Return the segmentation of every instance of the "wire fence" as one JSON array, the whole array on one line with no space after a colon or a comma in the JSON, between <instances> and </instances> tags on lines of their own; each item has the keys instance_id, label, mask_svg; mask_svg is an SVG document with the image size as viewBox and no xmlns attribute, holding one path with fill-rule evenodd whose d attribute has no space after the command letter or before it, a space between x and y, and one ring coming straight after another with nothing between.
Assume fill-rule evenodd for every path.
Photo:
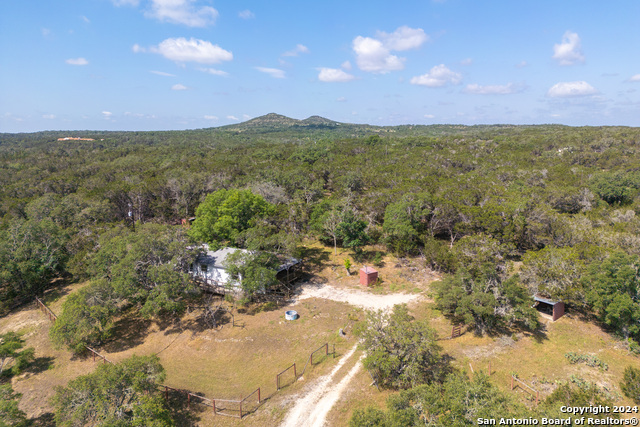
<instances>
[{"instance_id":1,"label":"wire fence","mask_svg":"<svg viewBox=\"0 0 640 427\"><path fill-rule=\"evenodd\" d=\"M526 392L532 395L532 398L535 394L535 398L536 406L539 402L539 391L535 389L518 378L514 375L511 375L511 390L514 390L514 388L518 387L525 391Z\"/></svg>"},{"instance_id":2,"label":"wire fence","mask_svg":"<svg viewBox=\"0 0 640 427\"><path fill-rule=\"evenodd\" d=\"M215 415L219 415L239 418L241 419L248 414L256 411L264 401L261 397L261 388L259 387L250 393L246 397L239 399L230 399L208 398L202 394L183 389L176 388L162 384L157 384L158 389L162 391L167 401L171 399L185 401L189 408L192 404L199 404L212 408ZM329 356L329 347L327 342L311 353L301 374L298 377L296 369L296 363L294 363L276 375L276 391L294 383L303 375L309 365L314 366L314 354L324 349L325 353L321 357L316 356L316 365ZM36 303L40 309L44 313L48 316L49 320L53 323L57 320L57 316L46 305L42 300L36 297ZM93 361L100 360L104 363L116 364L105 356L101 354L95 349L85 346L86 350L92 354ZM281 381L281 376L286 373L293 371L293 376L291 380L287 380ZM333 357L335 357L335 343L333 346Z\"/></svg>"}]
</instances>

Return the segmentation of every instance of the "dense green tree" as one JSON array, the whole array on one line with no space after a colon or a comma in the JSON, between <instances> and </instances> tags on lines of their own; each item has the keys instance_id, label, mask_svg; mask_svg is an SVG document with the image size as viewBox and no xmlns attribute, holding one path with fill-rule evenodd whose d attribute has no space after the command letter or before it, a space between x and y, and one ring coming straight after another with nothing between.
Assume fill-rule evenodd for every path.
<instances>
[{"instance_id":1,"label":"dense green tree","mask_svg":"<svg viewBox=\"0 0 640 427\"><path fill-rule=\"evenodd\" d=\"M636 341L640 340L640 325L637 320L640 316L640 302L637 297L640 293L640 259L634 255L630 255L620 252L615 252L602 262L595 262L590 265L588 272L584 278L584 285L588 291L588 301L592 306L603 323L610 327L617 333L627 338L633 337Z\"/></svg>"},{"instance_id":2,"label":"dense green tree","mask_svg":"<svg viewBox=\"0 0 640 427\"><path fill-rule=\"evenodd\" d=\"M366 324L358 333L362 340L362 344L366 352L363 364L372 374L380 386L387 388L407 388L429 382L441 380L444 376L448 368L438 345L436 332L424 321L415 320L409 313L406 305L396 305L391 313L387 313L380 311L368 313Z\"/></svg>"},{"instance_id":3,"label":"dense green tree","mask_svg":"<svg viewBox=\"0 0 640 427\"><path fill-rule=\"evenodd\" d=\"M414 426L457 427L477 425L477 420L481 418L487 419L519 417L527 416L526 410L512 403L508 397L494 387L485 375L475 374L472 380L462 373L449 374L443 383L435 383L420 385L390 396L387 401L387 411L378 410L371 407L354 411L349 426L354 427L376 426L381 427L410 427Z\"/></svg>"},{"instance_id":4,"label":"dense green tree","mask_svg":"<svg viewBox=\"0 0 640 427\"><path fill-rule=\"evenodd\" d=\"M225 260L225 267L233 280L239 283L246 296L250 297L258 292L262 292L277 284L277 268L280 263L275 255L266 252L237 250L233 253L228 255Z\"/></svg>"},{"instance_id":5,"label":"dense green tree","mask_svg":"<svg viewBox=\"0 0 640 427\"><path fill-rule=\"evenodd\" d=\"M398 254L410 254L415 252L427 229L427 225L432 218L433 207L429 195L416 194L418 195L405 195L400 201L387 205L384 218L383 229L388 247Z\"/></svg>"},{"instance_id":6,"label":"dense green tree","mask_svg":"<svg viewBox=\"0 0 640 427\"><path fill-rule=\"evenodd\" d=\"M148 304L148 314L156 314L162 312L178 313L184 309L186 299L197 291L188 277L189 266L195 258L197 249L189 247L189 243L184 229L180 227L172 227L153 224L145 224L138 227L136 232L132 232L125 228L113 230L101 236L99 249L92 258L93 272L92 276L99 279L106 279L118 297L143 305Z\"/></svg>"},{"instance_id":7,"label":"dense green tree","mask_svg":"<svg viewBox=\"0 0 640 427\"><path fill-rule=\"evenodd\" d=\"M640 369L629 366L624 371L623 379L620 384L620 387L625 396L633 400L636 404L640 404Z\"/></svg>"},{"instance_id":8,"label":"dense green tree","mask_svg":"<svg viewBox=\"0 0 640 427\"><path fill-rule=\"evenodd\" d=\"M53 400L56 424L60 426L84 426L88 425L111 426L151 426L156 427L173 425L169 411L163 398L157 389L157 383L165 378L164 370L156 356L133 356L117 364L99 364L93 373L79 377L69 382L66 387L58 387Z\"/></svg>"},{"instance_id":9,"label":"dense green tree","mask_svg":"<svg viewBox=\"0 0 640 427\"><path fill-rule=\"evenodd\" d=\"M12 374L18 374L30 363L34 360L35 349L31 347L24 349L24 341L19 335L14 332L7 332L7 333L0 335L0 375L7 372L8 368Z\"/></svg>"},{"instance_id":10,"label":"dense green tree","mask_svg":"<svg viewBox=\"0 0 640 427\"><path fill-rule=\"evenodd\" d=\"M25 427L29 425L25 412L19 409L18 404L21 394L14 392L10 383L3 384L0 384L0 427Z\"/></svg>"},{"instance_id":11,"label":"dense green tree","mask_svg":"<svg viewBox=\"0 0 640 427\"><path fill-rule=\"evenodd\" d=\"M610 204L624 204L630 202L637 193L640 186L640 180L637 176L621 171L598 174L593 180L592 186L597 195L601 197L605 201Z\"/></svg>"},{"instance_id":12,"label":"dense green tree","mask_svg":"<svg viewBox=\"0 0 640 427\"><path fill-rule=\"evenodd\" d=\"M113 317L119 310L119 303L123 300L116 295L114 290L106 280L96 280L89 286L71 294L63 303L62 312L52 326L49 333L52 340L57 346L66 345L78 353L85 352L85 345L99 345L111 336L111 332L113 325Z\"/></svg>"},{"instance_id":13,"label":"dense green tree","mask_svg":"<svg viewBox=\"0 0 640 427\"><path fill-rule=\"evenodd\" d=\"M0 310L6 310L19 301L32 300L35 295L41 292L47 287L54 276L62 272L67 258L65 247L67 236L61 228L48 219L39 221L31 220L27 221L21 220L11 221L5 230L0 230L0 291L1 297Z\"/></svg>"},{"instance_id":14,"label":"dense green tree","mask_svg":"<svg viewBox=\"0 0 640 427\"><path fill-rule=\"evenodd\" d=\"M358 219L352 211L348 210L345 211L340 223L338 225L336 232L337 236L342 240L344 247L352 248L358 258L361 255L363 246L370 242L370 238L366 232L367 224L364 220Z\"/></svg>"},{"instance_id":15,"label":"dense green tree","mask_svg":"<svg viewBox=\"0 0 640 427\"><path fill-rule=\"evenodd\" d=\"M519 274L522 281L528 288L531 295L539 293L555 299L583 306L586 302L586 296L580 280L586 269L585 263L580 258L580 254L575 248L569 247L561 248L547 247L539 251L528 251L522 258L523 265Z\"/></svg>"},{"instance_id":16,"label":"dense green tree","mask_svg":"<svg viewBox=\"0 0 640 427\"><path fill-rule=\"evenodd\" d=\"M537 312L532 306L532 298L520 284L517 276L503 280L492 265L486 265L479 271L472 273L465 268L460 268L454 276L436 283L436 303L439 309L453 320L470 326L479 334L495 332L505 327L523 327L533 329L538 327Z\"/></svg>"},{"instance_id":17,"label":"dense green tree","mask_svg":"<svg viewBox=\"0 0 640 427\"><path fill-rule=\"evenodd\" d=\"M249 190L226 190L222 189L208 195L196 210L196 218L188 234L195 240L205 242L215 248L226 242L234 243L241 232L253 226L258 218L265 216L272 210L272 206L260 196L254 194Z\"/></svg>"}]
</instances>

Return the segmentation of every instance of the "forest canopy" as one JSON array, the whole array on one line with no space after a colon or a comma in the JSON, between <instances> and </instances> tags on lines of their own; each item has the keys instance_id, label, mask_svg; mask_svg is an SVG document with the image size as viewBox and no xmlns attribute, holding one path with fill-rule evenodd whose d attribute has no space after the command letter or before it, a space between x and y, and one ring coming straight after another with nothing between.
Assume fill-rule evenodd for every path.
<instances>
[{"instance_id":1,"label":"forest canopy","mask_svg":"<svg viewBox=\"0 0 640 427\"><path fill-rule=\"evenodd\" d=\"M348 248L355 258L365 258L367 244L400 256L420 256L426 266L447 274L449 288L437 290L441 309L455 320L466 322L480 334L504 327L536 327L530 308L534 292L565 300L572 309L592 311L611 332L634 341L640 340L636 319L639 312L636 261L640 255L640 129L624 127L508 126L405 126L383 127L334 123L330 126L263 126L258 119L244 124L222 128L164 132L43 132L31 134L0 134L0 288L3 312L40 294L57 276L91 280L91 287L71 301L91 329L58 331L68 344L105 339L112 314L129 306L139 306L147 316L180 312L194 292L188 282L189 246L204 243L293 255L304 238L318 239L329 246ZM62 136L86 136L94 141L57 141ZM92 308L103 297L105 313ZM196 217L189 232L180 224Z\"/></svg>"}]
</instances>

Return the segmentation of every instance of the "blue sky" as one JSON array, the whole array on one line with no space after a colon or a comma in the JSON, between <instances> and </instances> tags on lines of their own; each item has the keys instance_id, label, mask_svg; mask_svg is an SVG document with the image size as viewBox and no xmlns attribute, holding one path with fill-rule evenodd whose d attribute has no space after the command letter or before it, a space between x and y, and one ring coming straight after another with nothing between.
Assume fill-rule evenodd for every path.
<instances>
[{"instance_id":1,"label":"blue sky","mask_svg":"<svg viewBox=\"0 0 640 427\"><path fill-rule=\"evenodd\" d=\"M153 130L202 128L235 123L272 112L300 119L316 114L341 122L383 125L412 124L514 124L621 125L640 126L640 3L636 0L604 1L582 0L499 0L295 1L131 0L13 0L0 2L0 132L27 132L43 130Z\"/></svg>"}]
</instances>

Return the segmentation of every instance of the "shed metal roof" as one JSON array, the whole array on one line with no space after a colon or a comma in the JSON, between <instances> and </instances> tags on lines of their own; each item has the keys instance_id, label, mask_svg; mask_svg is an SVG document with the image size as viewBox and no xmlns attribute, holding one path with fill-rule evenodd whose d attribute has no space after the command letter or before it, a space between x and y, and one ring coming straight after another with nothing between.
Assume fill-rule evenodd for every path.
<instances>
[{"instance_id":1,"label":"shed metal roof","mask_svg":"<svg viewBox=\"0 0 640 427\"><path fill-rule=\"evenodd\" d=\"M554 301L550 299L539 295L535 295L534 298L534 300L538 302L542 302L547 304L554 305L560 303L560 301Z\"/></svg>"}]
</instances>

